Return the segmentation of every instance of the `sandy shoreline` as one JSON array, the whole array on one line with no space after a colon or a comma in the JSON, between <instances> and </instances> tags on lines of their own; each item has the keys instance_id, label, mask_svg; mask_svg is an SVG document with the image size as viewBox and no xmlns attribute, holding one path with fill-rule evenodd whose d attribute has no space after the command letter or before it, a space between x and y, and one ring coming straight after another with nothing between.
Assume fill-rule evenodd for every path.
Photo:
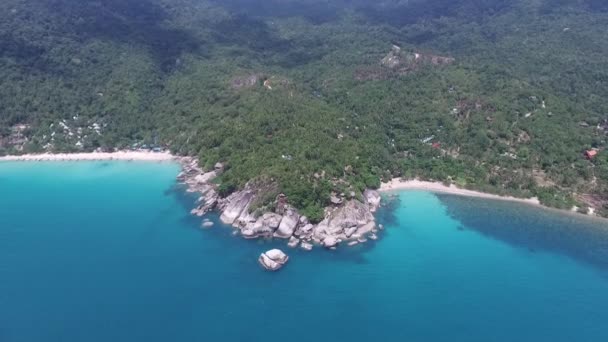
<instances>
[{"instance_id":1,"label":"sandy shoreline","mask_svg":"<svg viewBox=\"0 0 608 342\"><path fill-rule=\"evenodd\" d=\"M541 205L539 200L536 198L530 198L526 199L507 196L502 196L464 189L459 188L454 185L447 186L439 182L431 182L416 180L410 180L404 181L398 178L386 183L383 182L379 190L383 192L395 190L418 190L464 196L490 199L508 201L524 203L534 205Z\"/></svg>"},{"instance_id":2,"label":"sandy shoreline","mask_svg":"<svg viewBox=\"0 0 608 342\"><path fill-rule=\"evenodd\" d=\"M0 162L5 161L107 161L115 160L118 161L170 161L176 160L175 156L167 152L126 151L118 151L116 152L101 152L79 153L66 153L50 154L52 153L38 154L12 155L0 157Z\"/></svg>"}]
</instances>

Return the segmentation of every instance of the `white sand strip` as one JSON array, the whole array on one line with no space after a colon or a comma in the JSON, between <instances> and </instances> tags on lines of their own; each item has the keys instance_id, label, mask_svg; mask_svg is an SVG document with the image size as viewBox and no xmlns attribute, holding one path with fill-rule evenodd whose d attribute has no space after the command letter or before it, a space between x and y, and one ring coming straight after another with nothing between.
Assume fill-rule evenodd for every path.
<instances>
[{"instance_id":1,"label":"white sand strip","mask_svg":"<svg viewBox=\"0 0 608 342\"><path fill-rule=\"evenodd\" d=\"M525 203L536 205L540 205L539 200L535 197L526 199L507 196L503 196L491 194L475 191L458 188L454 184L447 186L439 182L431 182L416 180L404 180L397 178L385 183L380 186L380 191L405 190L420 190L438 193L442 193L465 196L501 200Z\"/></svg>"},{"instance_id":2,"label":"white sand strip","mask_svg":"<svg viewBox=\"0 0 608 342\"><path fill-rule=\"evenodd\" d=\"M107 160L128 161L170 161L175 159L175 156L167 152L126 151L118 151L116 152L110 152L72 153L66 153L50 154L52 153L38 154L12 155L0 157L0 162L5 161L103 161Z\"/></svg>"}]
</instances>

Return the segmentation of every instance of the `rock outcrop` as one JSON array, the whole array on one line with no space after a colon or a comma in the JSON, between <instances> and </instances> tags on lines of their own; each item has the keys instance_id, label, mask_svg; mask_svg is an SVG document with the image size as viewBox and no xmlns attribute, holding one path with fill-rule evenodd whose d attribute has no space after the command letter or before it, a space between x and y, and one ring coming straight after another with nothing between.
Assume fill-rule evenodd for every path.
<instances>
[{"instance_id":1,"label":"rock outcrop","mask_svg":"<svg viewBox=\"0 0 608 342\"><path fill-rule=\"evenodd\" d=\"M229 224L233 224L237 218L239 218L243 213L248 214L245 210L250 204L254 197L254 192L246 190L244 191L235 192L226 199L225 204L226 205L221 208L222 212L220 218L224 223Z\"/></svg>"},{"instance_id":2,"label":"rock outcrop","mask_svg":"<svg viewBox=\"0 0 608 342\"><path fill-rule=\"evenodd\" d=\"M271 237L275 231L279 226L283 216L273 213L265 213L256 220L253 224L249 224L240 230L243 237L251 239L261 237Z\"/></svg>"},{"instance_id":3,"label":"rock outcrop","mask_svg":"<svg viewBox=\"0 0 608 342\"><path fill-rule=\"evenodd\" d=\"M300 242L301 241L297 238L293 236L289 239L288 245L289 247L294 248L298 246Z\"/></svg>"},{"instance_id":4,"label":"rock outcrop","mask_svg":"<svg viewBox=\"0 0 608 342\"><path fill-rule=\"evenodd\" d=\"M257 85L261 82L262 76L258 74L251 74L253 75L238 76L233 78L230 83L232 89L237 90L243 89L246 88L251 88Z\"/></svg>"},{"instance_id":5,"label":"rock outcrop","mask_svg":"<svg viewBox=\"0 0 608 342\"><path fill-rule=\"evenodd\" d=\"M334 236L330 236L332 235L325 237L322 242L324 247L331 248L336 246L340 241L339 239Z\"/></svg>"},{"instance_id":6,"label":"rock outcrop","mask_svg":"<svg viewBox=\"0 0 608 342\"><path fill-rule=\"evenodd\" d=\"M318 224L313 230L313 240L321 244L326 247L333 247L342 241L363 237L371 227L375 227L374 218L369 204L354 200L349 200L342 206L328 213L323 221Z\"/></svg>"},{"instance_id":7,"label":"rock outcrop","mask_svg":"<svg viewBox=\"0 0 608 342\"><path fill-rule=\"evenodd\" d=\"M419 69L421 66L426 65L439 66L451 64L455 62L455 58L417 52L410 52L402 51L398 46L394 46L391 50L381 61L381 65L390 69L396 70L402 73Z\"/></svg>"},{"instance_id":8,"label":"rock outcrop","mask_svg":"<svg viewBox=\"0 0 608 342\"><path fill-rule=\"evenodd\" d=\"M258 259L259 263L266 269L272 271L276 271L283 267L287 262L289 258L285 253L278 249L273 249L261 254Z\"/></svg>"},{"instance_id":9,"label":"rock outcrop","mask_svg":"<svg viewBox=\"0 0 608 342\"><path fill-rule=\"evenodd\" d=\"M419 52L405 51L397 46L393 46L391 50L380 61L379 65L373 65L363 66L356 69L354 74L354 78L359 81L382 80L388 79L392 77L406 75L417 71L427 66L434 68L445 66L455 63L455 58L442 56Z\"/></svg>"},{"instance_id":10,"label":"rock outcrop","mask_svg":"<svg viewBox=\"0 0 608 342\"><path fill-rule=\"evenodd\" d=\"M373 190L369 189L367 189L363 192L363 196L367 204L369 205L371 212L375 212L379 207L381 202L381 197L378 191Z\"/></svg>"},{"instance_id":11,"label":"rock outcrop","mask_svg":"<svg viewBox=\"0 0 608 342\"><path fill-rule=\"evenodd\" d=\"M287 239L291 237L294 234L295 230L299 223L299 215L295 209L289 208L286 212L282 219L278 228L274 234L275 237Z\"/></svg>"},{"instance_id":12,"label":"rock outcrop","mask_svg":"<svg viewBox=\"0 0 608 342\"><path fill-rule=\"evenodd\" d=\"M177 179L186 185L189 192L197 192L201 194L196 208L192 210L192 214L202 216L210 210L219 210L221 221L234 227L234 234L248 239L265 238L273 238L288 239L288 245L294 248L298 246L305 250L311 250L314 244L334 249L344 241L344 245L354 245L353 241L360 243L377 238L378 231L373 214L380 205L381 197L377 191L367 190L363 191L362 201L354 199L355 195L351 193L348 201L343 194L333 196L340 199L325 209L325 218L315 225L288 204L288 198L281 194L277 196L275 203L275 212L251 211L252 206L257 206L256 199L264 194L268 193L268 184L248 184L241 190L233 193L225 198L220 198L216 186L212 181L222 172L223 164L218 163L213 171L206 172L199 167L197 160L190 158L181 158L183 169ZM261 260L272 269L276 266L268 260L275 261L270 258L260 256ZM211 227L210 221L204 221L202 227Z\"/></svg>"}]
</instances>

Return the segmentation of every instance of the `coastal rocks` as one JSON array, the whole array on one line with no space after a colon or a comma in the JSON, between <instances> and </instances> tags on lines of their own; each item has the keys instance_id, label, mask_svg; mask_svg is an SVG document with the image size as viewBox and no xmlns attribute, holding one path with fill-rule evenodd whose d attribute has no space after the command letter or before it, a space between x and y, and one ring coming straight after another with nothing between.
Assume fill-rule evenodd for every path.
<instances>
[{"instance_id":1,"label":"coastal rocks","mask_svg":"<svg viewBox=\"0 0 608 342\"><path fill-rule=\"evenodd\" d=\"M313 230L312 239L326 247L334 247L342 240L355 240L363 238L375 228L375 224L371 209L368 205L356 200L350 200L340 207L328 213L323 221L318 224Z\"/></svg>"},{"instance_id":2,"label":"coastal rocks","mask_svg":"<svg viewBox=\"0 0 608 342\"><path fill-rule=\"evenodd\" d=\"M217 173L215 171L211 171L203 174L197 175L194 179L197 183L202 184L206 184L212 180L217 176Z\"/></svg>"},{"instance_id":3,"label":"coastal rocks","mask_svg":"<svg viewBox=\"0 0 608 342\"><path fill-rule=\"evenodd\" d=\"M288 245L289 247L294 248L298 246L300 242L301 241L297 238L293 236L289 239Z\"/></svg>"},{"instance_id":4,"label":"coastal rocks","mask_svg":"<svg viewBox=\"0 0 608 342\"><path fill-rule=\"evenodd\" d=\"M255 193L246 190L246 191L237 192L229 196L225 202L227 203L223 210L222 214L220 218L224 223L229 224L233 224L236 219L241 216L243 212L249 205L253 199Z\"/></svg>"},{"instance_id":5,"label":"coastal rocks","mask_svg":"<svg viewBox=\"0 0 608 342\"><path fill-rule=\"evenodd\" d=\"M309 223L304 225L300 224L299 226L294 233L294 235L299 237L303 239L310 239L313 233L313 230L315 226Z\"/></svg>"},{"instance_id":6,"label":"coastal rocks","mask_svg":"<svg viewBox=\"0 0 608 342\"><path fill-rule=\"evenodd\" d=\"M293 235L296 228L299 222L299 216L296 210L289 208L283 217L277 230L274 234L275 237L282 238L289 238Z\"/></svg>"},{"instance_id":7,"label":"coastal rocks","mask_svg":"<svg viewBox=\"0 0 608 342\"><path fill-rule=\"evenodd\" d=\"M323 246L327 248L331 248L337 246L339 242L339 241L336 237L332 236L327 236L323 241Z\"/></svg>"},{"instance_id":8,"label":"coastal rocks","mask_svg":"<svg viewBox=\"0 0 608 342\"><path fill-rule=\"evenodd\" d=\"M349 238L357 231L357 227L352 227L344 229L344 232L347 238L348 236Z\"/></svg>"},{"instance_id":9,"label":"coastal rocks","mask_svg":"<svg viewBox=\"0 0 608 342\"><path fill-rule=\"evenodd\" d=\"M376 232L375 231L375 222L370 222L356 229L356 234L359 236L364 236L368 234Z\"/></svg>"},{"instance_id":10,"label":"coastal rocks","mask_svg":"<svg viewBox=\"0 0 608 342\"><path fill-rule=\"evenodd\" d=\"M206 172L198 164L196 159L185 157L180 159L183 169L177 179L187 186L187 191L201 194L196 207L191 213L201 217L214 208L219 212L221 221L236 228L233 233L247 239L270 238L288 239L287 245L292 248L301 248L308 251L316 244L333 250L342 243L352 245L376 238L377 230L373 213L379 207L381 198L378 192L373 190L364 190L361 200L357 200L354 192L348 196L343 193L333 192L333 204L326 207L324 217L319 223L313 224L290 205L287 196L279 194L274 203L274 212L265 212L251 208L260 208L260 200L264 193L280 193L277 183L266 181L253 181L245 185L244 189L235 192L225 198L220 198L217 187L213 179L220 175L224 167L221 163L214 165L213 171ZM260 256L260 260L271 269L277 268L276 261L267 256ZM213 223L206 218L200 225L204 228L210 228Z\"/></svg>"},{"instance_id":11,"label":"coastal rocks","mask_svg":"<svg viewBox=\"0 0 608 342\"><path fill-rule=\"evenodd\" d=\"M249 209L251 204L250 200L249 203L243 208L239 217L234 221L232 225L234 227L242 229L243 228L250 227L255 224L257 220L256 216L252 213L251 213Z\"/></svg>"},{"instance_id":12,"label":"coastal rocks","mask_svg":"<svg viewBox=\"0 0 608 342\"><path fill-rule=\"evenodd\" d=\"M311 251L313 249L313 245L311 243L307 242L303 242L300 244L300 248L306 251Z\"/></svg>"},{"instance_id":13,"label":"coastal rocks","mask_svg":"<svg viewBox=\"0 0 608 342\"><path fill-rule=\"evenodd\" d=\"M365 199L366 203L370 206L370 210L371 212L375 212L379 207L381 202L381 197L378 191L373 190L369 189L367 189L363 192L363 196Z\"/></svg>"},{"instance_id":14,"label":"coastal rocks","mask_svg":"<svg viewBox=\"0 0 608 342\"><path fill-rule=\"evenodd\" d=\"M328 221L328 226L330 230L343 229L367 224L367 223L375 220L368 206L357 200L350 200L341 207L330 213L326 218Z\"/></svg>"},{"instance_id":15,"label":"coastal rocks","mask_svg":"<svg viewBox=\"0 0 608 342\"><path fill-rule=\"evenodd\" d=\"M219 197L215 189L211 188L206 189L202 188L200 189L203 194L199 199L199 204L196 208L191 211L192 214L198 216L202 216L211 210L216 206L218 198Z\"/></svg>"},{"instance_id":16,"label":"coastal rocks","mask_svg":"<svg viewBox=\"0 0 608 342\"><path fill-rule=\"evenodd\" d=\"M271 237L274 232L278 227L281 221L282 216L274 213L266 213L258 218L253 224L249 224L240 230L243 237L250 239L261 237Z\"/></svg>"},{"instance_id":17,"label":"coastal rocks","mask_svg":"<svg viewBox=\"0 0 608 342\"><path fill-rule=\"evenodd\" d=\"M276 271L283 267L289 258L284 252L278 249L273 249L261 254L258 260L260 264L267 270Z\"/></svg>"},{"instance_id":18,"label":"coastal rocks","mask_svg":"<svg viewBox=\"0 0 608 342\"><path fill-rule=\"evenodd\" d=\"M265 213L262 217L265 225L274 230L278 228L283 218L282 216L274 213Z\"/></svg>"}]
</instances>

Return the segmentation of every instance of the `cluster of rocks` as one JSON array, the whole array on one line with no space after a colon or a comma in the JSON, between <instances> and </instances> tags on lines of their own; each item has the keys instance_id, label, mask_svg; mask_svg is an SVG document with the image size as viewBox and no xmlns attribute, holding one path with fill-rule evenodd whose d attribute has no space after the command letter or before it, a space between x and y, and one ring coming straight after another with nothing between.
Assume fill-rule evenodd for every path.
<instances>
[{"instance_id":1,"label":"cluster of rocks","mask_svg":"<svg viewBox=\"0 0 608 342\"><path fill-rule=\"evenodd\" d=\"M393 45L391 50L381 59L379 65L374 65L362 66L356 69L354 74L354 78L359 81L384 80L396 76L403 76L419 70L425 66L436 67L440 67L453 64L456 60L451 57L442 56L418 52L408 51L403 51L400 46Z\"/></svg>"},{"instance_id":2,"label":"cluster of rocks","mask_svg":"<svg viewBox=\"0 0 608 342\"><path fill-rule=\"evenodd\" d=\"M424 64L436 66L448 65L455 62L454 58L416 52L403 52L399 46L394 45L391 50L381 61L381 65L382 65L391 69L399 69L400 72L412 71Z\"/></svg>"},{"instance_id":3,"label":"cluster of rocks","mask_svg":"<svg viewBox=\"0 0 608 342\"><path fill-rule=\"evenodd\" d=\"M263 76L259 74L253 74L249 75L239 76L233 78L230 83L232 89L236 90L253 87L259 84Z\"/></svg>"},{"instance_id":4,"label":"cluster of rocks","mask_svg":"<svg viewBox=\"0 0 608 342\"><path fill-rule=\"evenodd\" d=\"M254 73L256 74L242 75L233 77L230 82L230 89L235 90L249 89L262 86L267 90L280 89L287 89L292 83L291 81L285 78L274 75L268 76L262 73Z\"/></svg>"},{"instance_id":5,"label":"cluster of rocks","mask_svg":"<svg viewBox=\"0 0 608 342\"><path fill-rule=\"evenodd\" d=\"M287 245L293 248L299 247L305 250L310 250L316 245L334 249L341 243L352 245L364 242L369 239L376 240L378 231L382 227L376 225L373 214L380 205L381 198L378 192L373 190L365 190L361 200L353 199L343 200L330 207L325 208L325 215L323 220L317 224L310 222L307 217L302 215L294 208L288 204L286 198L282 195L278 196L276 209L272 212L258 213L250 210L258 195L262 195L266 191L248 183L245 188L232 194L225 198L220 198L215 185L211 181L222 172L223 165L217 164L213 171L205 172L198 166L198 160L191 158L182 158L183 170L178 177L179 181L187 185L188 191L200 193L198 206L192 210L192 214L200 216L216 208L221 214L220 218L223 223L231 225L236 229L236 233L247 239L266 238L275 238L287 240Z\"/></svg>"},{"instance_id":6,"label":"cluster of rocks","mask_svg":"<svg viewBox=\"0 0 608 342\"><path fill-rule=\"evenodd\" d=\"M222 172L224 166L220 163L216 164L213 171L205 172L200 167L197 159L189 157L184 157L179 160L182 167L182 171L177 177L178 181L186 185L188 193L189 192L202 194L201 195L197 202L198 203L197 207L191 210L191 214L198 216L202 216L211 210L214 209L218 202L219 198L219 194L215 186L210 182Z\"/></svg>"},{"instance_id":7,"label":"cluster of rocks","mask_svg":"<svg viewBox=\"0 0 608 342\"><path fill-rule=\"evenodd\" d=\"M267 270L271 271L275 271L279 269L285 265L290 258L282 251L278 249L273 249L263 253L259 256L258 261L262 267L263 267Z\"/></svg>"}]
</instances>

